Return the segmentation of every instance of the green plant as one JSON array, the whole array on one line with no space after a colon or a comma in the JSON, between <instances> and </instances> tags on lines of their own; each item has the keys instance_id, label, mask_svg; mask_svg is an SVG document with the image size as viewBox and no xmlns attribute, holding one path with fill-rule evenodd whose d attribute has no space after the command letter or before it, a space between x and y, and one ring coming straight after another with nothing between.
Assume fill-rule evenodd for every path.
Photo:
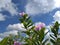
<instances>
[{"instance_id":1,"label":"green plant","mask_svg":"<svg viewBox=\"0 0 60 45\"><path fill-rule=\"evenodd\" d=\"M60 37L58 37L60 35L58 32L59 31L59 26L60 26L60 24L56 21L55 24L50 29L51 29L51 34L49 34L50 38L45 39L45 36L49 33L50 33L49 31L45 33L46 27L45 26L44 23L41 23L37 25L34 25L34 23L31 20L30 16L28 16L28 14L25 14L25 13L21 14L21 17L19 18L21 24L23 24L24 27L23 27L26 30L21 32L18 32L18 35L14 36L14 39L12 35L8 36L8 37L6 37L0 42L0 45L14 45L14 41L15 39L21 39L19 40L21 44L21 42L24 42L22 45L51 45L51 43L53 43L53 45L60 45ZM21 36L21 33L25 33L27 35L25 37ZM52 42L50 43L50 42ZM45 40L44 40L45 39ZM18 41L18 40L17 40ZM49 42L48 41L49 41ZM48 42L48 43L47 42ZM47 43L47 44L46 44Z\"/></svg>"}]
</instances>

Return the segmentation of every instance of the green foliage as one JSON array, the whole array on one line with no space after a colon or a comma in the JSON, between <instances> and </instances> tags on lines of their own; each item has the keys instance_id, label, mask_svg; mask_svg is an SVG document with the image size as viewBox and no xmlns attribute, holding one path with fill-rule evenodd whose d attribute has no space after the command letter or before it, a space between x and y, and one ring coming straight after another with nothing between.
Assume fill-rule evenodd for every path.
<instances>
[{"instance_id":1,"label":"green foliage","mask_svg":"<svg viewBox=\"0 0 60 45\"><path fill-rule=\"evenodd\" d=\"M59 27L59 23L56 21L55 25L51 28L51 31L53 34L49 36L53 39L50 39L50 40L54 45L60 45L60 44L57 44L60 42L57 40L60 40L58 37L58 33Z\"/></svg>"},{"instance_id":2,"label":"green foliage","mask_svg":"<svg viewBox=\"0 0 60 45\"><path fill-rule=\"evenodd\" d=\"M52 34L49 34L50 35L50 38L45 39L45 37L48 33L50 33L49 31L45 33L45 29L46 29L44 26L42 29L39 30L35 30L35 27L32 21L31 20L30 16L28 16L28 14L25 14L19 19L22 24L24 25L24 29L26 29L26 31L18 32L18 35L14 36L14 38L13 37L12 35L8 36L8 37L6 37L0 42L0 45L13 45L14 44L14 39L20 39L19 41L21 42L24 42L24 44L21 45L51 45L51 43L53 43L53 45L60 45L60 37L58 38L58 36L60 35L58 32L60 24L56 21L55 24L51 27L51 32ZM26 35L25 37L21 36L21 33L25 33ZM52 42L50 43L50 42ZM45 39L45 40L44 40ZM47 42L48 42L48 43ZM47 43L47 44L46 43Z\"/></svg>"},{"instance_id":3,"label":"green foliage","mask_svg":"<svg viewBox=\"0 0 60 45\"><path fill-rule=\"evenodd\" d=\"M53 32L55 37L57 37L58 32L59 28L59 23L57 21L55 24L51 29L52 33Z\"/></svg>"},{"instance_id":4,"label":"green foliage","mask_svg":"<svg viewBox=\"0 0 60 45\"><path fill-rule=\"evenodd\" d=\"M8 38L9 38L7 44L5 45L13 45L14 44L13 37L11 34Z\"/></svg>"},{"instance_id":5,"label":"green foliage","mask_svg":"<svg viewBox=\"0 0 60 45\"><path fill-rule=\"evenodd\" d=\"M42 40L43 42L45 35L44 30L45 32L45 28L42 28L42 29L38 31L34 29L36 27L34 26L33 25L33 24L30 18L26 13L25 15L18 20L22 21L20 22L23 23L24 27L27 31L22 32L27 34L25 35L29 36L24 38L26 39L24 39L26 43L25 45L42 45L43 44ZM30 27L32 28L29 28Z\"/></svg>"},{"instance_id":6,"label":"green foliage","mask_svg":"<svg viewBox=\"0 0 60 45\"><path fill-rule=\"evenodd\" d=\"M0 45L7 45L7 43L9 39L8 37L4 38L0 43Z\"/></svg>"},{"instance_id":7,"label":"green foliage","mask_svg":"<svg viewBox=\"0 0 60 45\"><path fill-rule=\"evenodd\" d=\"M11 35L9 37L5 37L0 43L0 45L13 45L14 42Z\"/></svg>"}]
</instances>

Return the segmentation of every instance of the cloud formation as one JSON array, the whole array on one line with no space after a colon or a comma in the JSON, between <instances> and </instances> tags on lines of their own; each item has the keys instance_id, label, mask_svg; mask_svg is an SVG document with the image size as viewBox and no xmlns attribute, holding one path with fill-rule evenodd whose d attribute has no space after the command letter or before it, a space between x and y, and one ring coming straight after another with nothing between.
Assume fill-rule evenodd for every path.
<instances>
[{"instance_id":1,"label":"cloud formation","mask_svg":"<svg viewBox=\"0 0 60 45\"><path fill-rule=\"evenodd\" d=\"M6 16L0 13L0 21L5 21L6 20Z\"/></svg>"},{"instance_id":2,"label":"cloud formation","mask_svg":"<svg viewBox=\"0 0 60 45\"><path fill-rule=\"evenodd\" d=\"M60 23L60 11L57 11L53 17L54 19L53 23L57 21Z\"/></svg>"},{"instance_id":3,"label":"cloud formation","mask_svg":"<svg viewBox=\"0 0 60 45\"><path fill-rule=\"evenodd\" d=\"M24 29L23 26L24 28L23 24L18 23L16 24L9 24L7 27L7 32L1 33L0 34L0 40L1 40L5 37L10 35L10 34L14 35L18 35L18 31L26 31L25 27Z\"/></svg>"},{"instance_id":4,"label":"cloud formation","mask_svg":"<svg viewBox=\"0 0 60 45\"><path fill-rule=\"evenodd\" d=\"M54 0L55 2L55 7L60 8L60 0Z\"/></svg>"},{"instance_id":5,"label":"cloud formation","mask_svg":"<svg viewBox=\"0 0 60 45\"><path fill-rule=\"evenodd\" d=\"M12 16L17 14L18 13L15 5L12 1L13 0L0 0L0 11L3 11L3 9L9 12Z\"/></svg>"},{"instance_id":6,"label":"cloud formation","mask_svg":"<svg viewBox=\"0 0 60 45\"><path fill-rule=\"evenodd\" d=\"M3 38L10 35L10 34L14 35L18 35L17 32L19 31L14 30L13 31L9 31L2 33L0 33L0 38Z\"/></svg>"},{"instance_id":7,"label":"cloud formation","mask_svg":"<svg viewBox=\"0 0 60 45\"><path fill-rule=\"evenodd\" d=\"M13 25L10 24L8 25L7 30L16 30L25 31L23 24L18 23L16 24L11 24Z\"/></svg>"},{"instance_id":8,"label":"cloud formation","mask_svg":"<svg viewBox=\"0 0 60 45\"><path fill-rule=\"evenodd\" d=\"M14 35L18 35L18 31L14 30L13 31L9 31L2 33L0 33L0 41L5 37L9 36L10 34L14 36Z\"/></svg>"},{"instance_id":9,"label":"cloud formation","mask_svg":"<svg viewBox=\"0 0 60 45\"><path fill-rule=\"evenodd\" d=\"M28 2L26 6L25 7L26 11L25 9L26 13L34 15L34 14L45 13L46 13L54 9L55 8L54 3L55 3L54 0L28 0Z\"/></svg>"}]
</instances>

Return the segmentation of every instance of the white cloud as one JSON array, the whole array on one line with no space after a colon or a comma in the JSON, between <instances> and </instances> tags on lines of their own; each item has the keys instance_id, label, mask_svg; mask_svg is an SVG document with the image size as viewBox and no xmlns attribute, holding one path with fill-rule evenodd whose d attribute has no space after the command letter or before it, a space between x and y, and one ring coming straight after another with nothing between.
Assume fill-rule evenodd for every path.
<instances>
[{"instance_id":1,"label":"white cloud","mask_svg":"<svg viewBox=\"0 0 60 45\"><path fill-rule=\"evenodd\" d=\"M55 5L57 8L60 7L60 0L53 0L55 1Z\"/></svg>"},{"instance_id":2,"label":"white cloud","mask_svg":"<svg viewBox=\"0 0 60 45\"><path fill-rule=\"evenodd\" d=\"M16 24L12 24L14 25L9 24L7 28L7 30L15 30L26 31L24 28L23 24L18 23Z\"/></svg>"},{"instance_id":3,"label":"white cloud","mask_svg":"<svg viewBox=\"0 0 60 45\"><path fill-rule=\"evenodd\" d=\"M28 0L28 2L25 7L26 14L27 13L33 15L41 13L46 13L50 11L51 11L56 8L60 8L60 0Z\"/></svg>"},{"instance_id":4,"label":"white cloud","mask_svg":"<svg viewBox=\"0 0 60 45\"><path fill-rule=\"evenodd\" d=\"M0 21L5 21L6 20L6 16L0 13Z\"/></svg>"},{"instance_id":5,"label":"white cloud","mask_svg":"<svg viewBox=\"0 0 60 45\"><path fill-rule=\"evenodd\" d=\"M18 35L17 31L18 32L19 31L12 30L14 31L3 32L5 33L0 33L0 38L3 38L10 35L10 34L14 35Z\"/></svg>"},{"instance_id":6,"label":"white cloud","mask_svg":"<svg viewBox=\"0 0 60 45\"><path fill-rule=\"evenodd\" d=\"M12 16L17 14L18 13L16 8L14 7L16 7L14 3L13 4L12 0L0 0L0 11L2 11L2 9L6 10L10 13L11 13Z\"/></svg>"},{"instance_id":7,"label":"white cloud","mask_svg":"<svg viewBox=\"0 0 60 45\"><path fill-rule=\"evenodd\" d=\"M60 23L60 11L57 11L53 17L54 18L54 22L53 23L57 21Z\"/></svg>"},{"instance_id":8,"label":"white cloud","mask_svg":"<svg viewBox=\"0 0 60 45\"><path fill-rule=\"evenodd\" d=\"M54 0L29 0L26 6L25 7L26 11L25 9L26 13L30 14L34 14L32 15L42 13L46 13L54 9L55 8L55 4Z\"/></svg>"},{"instance_id":9,"label":"white cloud","mask_svg":"<svg viewBox=\"0 0 60 45\"><path fill-rule=\"evenodd\" d=\"M18 31L14 30L13 31L9 31L2 33L0 33L0 41L5 37L9 36L10 34L14 36L17 35L18 35Z\"/></svg>"}]
</instances>

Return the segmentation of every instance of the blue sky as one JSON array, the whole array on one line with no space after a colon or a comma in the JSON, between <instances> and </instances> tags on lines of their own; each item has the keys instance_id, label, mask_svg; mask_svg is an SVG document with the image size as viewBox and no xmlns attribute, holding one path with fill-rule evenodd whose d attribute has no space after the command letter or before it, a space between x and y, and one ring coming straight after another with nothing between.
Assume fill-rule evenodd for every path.
<instances>
[{"instance_id":1,"label":"blue sky","mask_svg":"<svg viewBox=\"0 0 60 45\"><path fill-rule=\"evenodd\" d=\"M6 27L10 24L18 23L19 22L18 17L19 19L18 15L12 16L11 15L8 11L4 10L2 10L1 13L7 16L6 19L7 20L1 21L0 22L0 32L2 32L6 31ZM21 0L12 0L13 3L17 6L18 10L18 12L23 12L24 10L24 6L26 2L27 1ZM12 11L11 10L11 12L12 12Z\"/></svg>"},{"instance_id":2,"label":"blue sky","mask_svg":"<svg viewBox=\"0 0 60 45\"><path fill-rule=\"evenodd\" d=\"M19 24L20 23L19 20L18 20L20 16L19 15L20 12L24 12L30 15L29 16L31 16L31 18L34 23L42 22L45 23L46 25L49 25L52 24L53 22L58 21L60 23L60 15L59 14L60 14L60 1L57 0L2 0L0 1L0 33L1 35L4 35L4 34L7 35L9 33L10 34L10 32L12 32L12 30L15 30L15 31L23 28L21 28L21 24ZM18 26L18 27L17 26ZM17 27L17 28L16 27ZM19 27L20 27L20 28Z\"/></svg>"}]
</instances>

